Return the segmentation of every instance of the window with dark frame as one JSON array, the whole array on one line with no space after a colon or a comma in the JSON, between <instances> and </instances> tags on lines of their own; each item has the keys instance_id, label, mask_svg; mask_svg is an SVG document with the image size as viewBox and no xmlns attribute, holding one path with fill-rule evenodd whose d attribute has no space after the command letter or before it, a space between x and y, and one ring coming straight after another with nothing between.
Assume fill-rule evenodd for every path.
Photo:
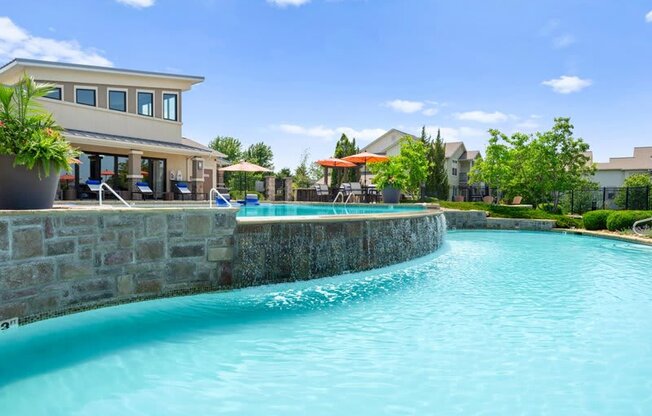
<instances>
[{"instance_id":1,"label":"window with dark frame","mask_svg":"<svg viewBox=\"0 0 652 416\"><path fill-rule=\"evenodd\" d=\"M57 100L62 100L62 88L60 87L54 87L48 94L44 95L44 98L47 98Z\"/></svg>"},{"instance_id":2,"label":"window with dark frame","mask_svg":"<svg viewBox=\"0 0 652 416\"><path fill-rule=\"evenodd\" d=\"M117 90L109 90L108 95L108 108L117 111L126 112L126 92Z\"/></svg>"},{"instance_id":3,"label":"window with dark frame","mask_svg":"<svg viewBox=\"0 0 652 416\"><path fill-rule=\"evenodd\" d=\"M174 93L163 93L163 118L167 120L176 121L178 120L177 113L177 107L178 95Z\"/></svg>"},{"instance_id":4,"label":"window with dark frame","mask_svg":"<svg viewBox=\"0 0 652 416\"><path fill-rule=\"evenodd\" d=\"M153 117L153 93L145 92L138 92L137 94L138 110L138 114L146 116Z\"/></svg>"},{"instance_id":5,"label":"window with dark frame","mask_svg":"<svg viewBox=\"0 0 652 416\"><path fill-rule=\"evenodd\" d=\"M96 90L92 89L81 88L77 88L75 92L76 96L76 103L83 105L91 106L96 107Z\"/></svg>"}]
</instances>

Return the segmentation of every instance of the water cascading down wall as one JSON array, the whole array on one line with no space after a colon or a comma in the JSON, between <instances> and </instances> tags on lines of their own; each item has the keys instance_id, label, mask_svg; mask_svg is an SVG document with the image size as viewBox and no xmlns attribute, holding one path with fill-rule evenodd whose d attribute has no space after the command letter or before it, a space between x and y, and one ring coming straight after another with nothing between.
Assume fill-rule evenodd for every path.
<instances>
[{"instance_id":1,"label":"water cascading down wall","mask_svg":"<svg viewBox=\"0 0 652 416\"><path fill-rule=\"evenodd\" d=\"M398 263L431 253L441 245L446 222L440 212L432 210L361 216L285 218L277 217L236 219L236 209L180 208L143 208L139 209L61 209L38 211L0 211L0 321L17 317L21 324L83 310L162 297L209 292L278 282L309 279L371 269Z\"/></svg>"}]
</instances>

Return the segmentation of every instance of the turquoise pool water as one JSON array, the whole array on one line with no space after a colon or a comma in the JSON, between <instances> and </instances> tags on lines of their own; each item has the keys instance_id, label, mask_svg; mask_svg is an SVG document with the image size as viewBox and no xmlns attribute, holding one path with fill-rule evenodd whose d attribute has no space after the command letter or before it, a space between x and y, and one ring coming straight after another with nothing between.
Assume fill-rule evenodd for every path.
<instances>
[{"instance_id":1,"label":"turquoise pool water","mask_svg":"<svg viewBox=\"0 0 652 416\"><path fill-rule=\"evenodd\" d=\"M153 301L88 312L37 323L0 334L0 414L7 415L379 415L485 414L615 415L652 414L652 248L600 239L550 233L504 232L450 232L443 248L433 256L390 268L320 280L247 289L225 293Z\"/></svg>"},{"instance_id":2,"label":"turquoise pool water","mask_svg":"<svg viewBox=\"0 0 652 416\"><path fill-rule=\"evenodd\" d=\"M397 206L393 205L374 204L360 205L326 204L322 205L296 204L261 204L257 206L249 205L241 207L237 215L239 217L270 216L295 216L318 215L343 215L368 214L410 212L424 210L424 206L406 204Z\"/></svg>"}]
</instances>

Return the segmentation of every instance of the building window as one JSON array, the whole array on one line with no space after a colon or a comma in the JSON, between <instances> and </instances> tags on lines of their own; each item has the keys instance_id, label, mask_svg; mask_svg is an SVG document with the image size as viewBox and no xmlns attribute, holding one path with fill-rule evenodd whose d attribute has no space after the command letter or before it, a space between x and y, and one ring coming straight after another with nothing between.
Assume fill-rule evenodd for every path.
<instances>
[{"instance_id":1,"label":"building window","mask_svg":"<svg viewBox=\"0 0 652 416\"><path fill-rule=\"evenodd\" d=\"M452 174L453 176L457 176L458 172L458 169L456 168L452 168Z\"/></svg>"},{"instance_id":2,"label":"building window","mask_svg":"<svg viewBox=\"0 0 652 416\"><path fill-rule=\"evenodd\" d=\"M96 89L80 88L75 89L76 99L76 103L96 107Z\"/></svg>"},{"instance_id":3,"label":"building window","mask_svg":"<svg viewBox=\"0 0 652 416\"><path fill-rule=\"evenodd\" d=\"M163 93L163 118L167 120L176 121L178 120L177 113L177 107L178 95L174 93Z\"/></svg>"},{"instance_id":4,"label":"building window","mask_svg":"<svg viewBox=\"0 0 652 416\"><path fill-rule=\"evenodd\" d=\"M117 111L126 112L126 92L117 90L109 90L108 95L108 108Z\"/></svg>"},{"instance_id":5,"label":"building window","mask_svg":"<svg viewBox=\"0 0 652 416\"><path fill-rule=\"evenodd\" d=\"M153 117L153 93L145 92L138 92L137 96L138 106L138 114L146 116Z\"/></svg>"},{"instance_id":6,"label":"building window","mask_svg":"<svg viewBox=\"0 0 652 416\"><path fill-rule=\"evenodd\" d=\"M62 100L62 88L60 87L55 87L47 94L43 96L46 98L57 100Z\"/></svg>"}]
</instances>

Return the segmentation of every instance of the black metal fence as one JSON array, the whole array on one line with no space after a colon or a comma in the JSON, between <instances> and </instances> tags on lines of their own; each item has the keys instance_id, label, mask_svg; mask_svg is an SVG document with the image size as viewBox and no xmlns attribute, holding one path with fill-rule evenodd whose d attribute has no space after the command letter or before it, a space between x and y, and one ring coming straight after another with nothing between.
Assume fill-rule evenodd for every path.
<instances>
[{"instance_id":1,"label":"black metal fence","mask_svg":"<svg viewBox=\"0 0 652 416\"><path fill-rule=\"evenodd\" d=\"M558 206L563 213L578 214L594 210L652 210L652 187L605 187L594 189L582 189L563 192L553 193L547 202L552 203L556 196L558 200ZM468 187L451 187L451 200L478 202L482 202L485 196L493 196L500 200L503 196L487 187L472 186ZM523 204L529 202L524 200Z\"/></svg>"}]
</instances>

